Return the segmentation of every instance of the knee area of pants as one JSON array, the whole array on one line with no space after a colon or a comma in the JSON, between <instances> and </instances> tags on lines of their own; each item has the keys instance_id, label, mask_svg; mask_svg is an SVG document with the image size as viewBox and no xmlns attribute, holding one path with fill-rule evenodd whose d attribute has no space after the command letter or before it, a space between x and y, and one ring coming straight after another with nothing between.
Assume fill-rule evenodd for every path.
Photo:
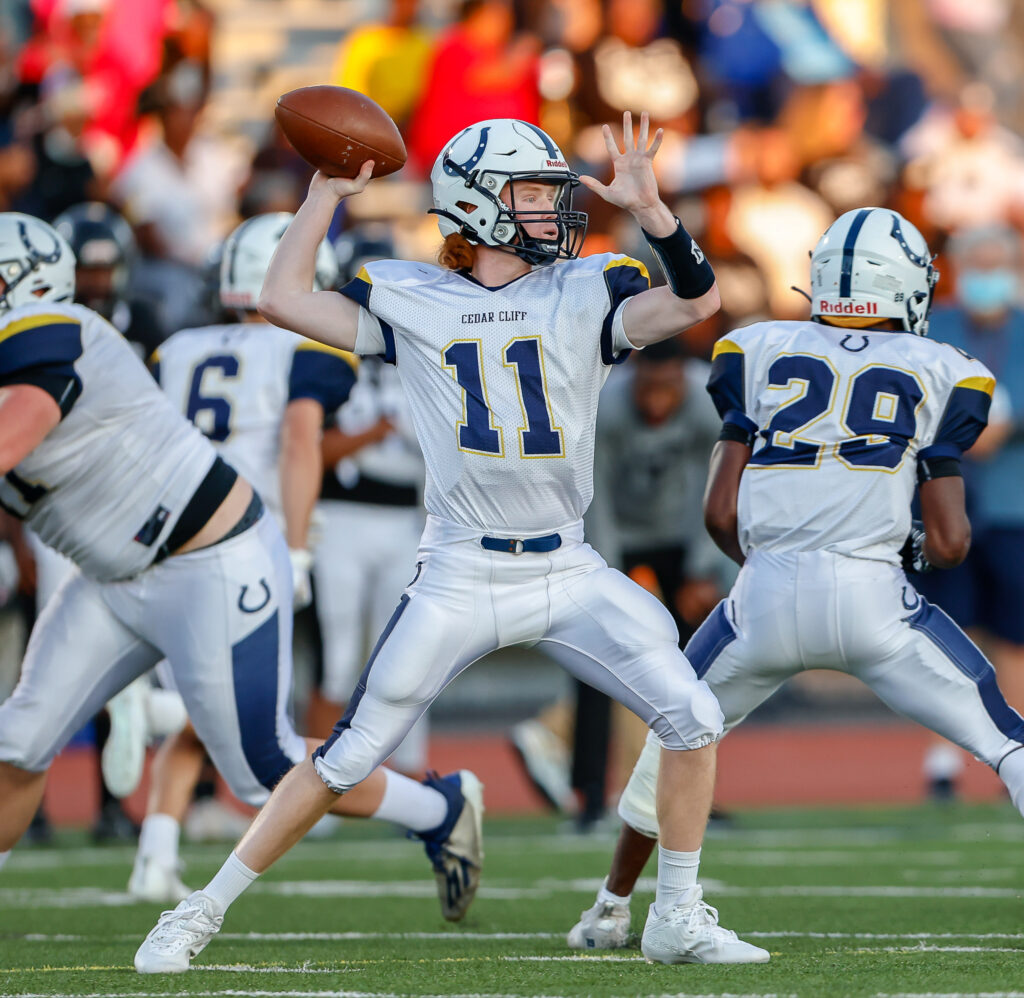
<instances>
[{"instance_id":1,"label":"knee area of pants","mask_svg":"<svg viewBox=\"0 0 1024 998\"><path fill-rule=\"evenodd\" d=\"M687 696L674 702L673 709L658 717L651 725L662 747L672 750L687 750L699 748L718 740L723 733L724 717L718 701L705 683L701 682L690 686Z\"/></svg>"},{"instance_id":2,"label":"knee area of pants","mask_svg":"<svg viewBox=\"0 0 1024 998\"><path fill-rule=\"evenodd\" d=\"M42 727L38 722L31 724L20 724L13 718L4 718L0 725L0 729L4 733L0 737L0 761L16 768L34 773L45 771L54 757L48 751L49 745L38 744L38 736Z\"/></svg>"},{"instance_id":3,"label":"knee area of pants","mask_svg":"<svg viewBox=\"0 0 1024 998\"><path fill-rule=\"evenodd\" d=\"M314 768L326 786L334 792L340 794L346 792L368 777L380 762L375 756L371 758L368 752L360 752L352 739L348 737L344 753L339 748L339 741L335 741L327 751L313 756Z\"/></svg>"}]
</instances>

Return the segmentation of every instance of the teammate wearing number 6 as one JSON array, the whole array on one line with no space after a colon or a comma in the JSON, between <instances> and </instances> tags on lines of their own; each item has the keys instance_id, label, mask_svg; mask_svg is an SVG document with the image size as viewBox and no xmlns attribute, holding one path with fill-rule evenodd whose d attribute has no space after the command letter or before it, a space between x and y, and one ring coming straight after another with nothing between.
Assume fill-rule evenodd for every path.
<instances>
[{"instance_id":1,"label":"teammate wearing number 6","mask_svg":"<svg viewBox=\"0 0 1024 998\"><path fill-rule=\"evenodd\" d=\"M662 962L763 962L770 954L719 927L697 884L698 858L713 787L715 750L723 725L719 705L678 649L674 620L656 599L606 564L583 540L582 516L590 501L597 398L608 373L629 351L672 336L712 314L720 304L713 273L700 250L660 199L652 165L661 133L649 143L646 113L634 142L631 116L624 115L624 150L604 131L615 175L610 185L573 174L549 136L532 124L506 118L481 122L458 133L440 154L431 173L434 207L445 242L437 266L388 260L370 264L340 293L309 292L315 249L342 198L360 192L370 177L370 161L353 181L315 176L307 198L279 244L264 285L259 308L269 320L331 345L396 363L426 465L426 525L419 552L419 567L377 645L331 738L280 785L208 889L212 919L201 939L168 913L140 949L135 966L183 969L216 930L226 905L302 836L327 808L389 755L437 695L464 669L499 646L535 645L576 676L621 701L649 723L663 752L659 805L663 832L657 903L645 935L645 953ZM571 208L571 191L579 182L632 215L643 228L665 271L669 286L651 289L642 263L612 253L578 259L587 217ZM151 960L157 942L164 958Z\"/></svg>"},{"instance_id":2,"label":"teammate wearing number 6","mask_svg":"<svg viewBox=\"0 0 1024 998\"><path fill-rule=\"evenodd\" d=\"M963 560L971 543L959 460L985 427L995 380L985 366L951 346L925 339L936 272L922 234L897 212L868 207L844 213L822 236L811 256L812 322L757 322L718 341L708 388L724 421L713 456L705 501L705 522L718 545L743 567L732 590L685 647L688 660L720 700L729 731L789 678L805 669L826 668L855 674L892 708L953 741L990 765L1002 778L1018 811L1024 805L1024 721L1004 700L986 658L949 617L918 594L903 569L952 568ZM659 769L656 747L646 745L618 805L625 824L605 888L567 937L572 948L624 947L629 930L629 896L660 831L653 797ZM924 525L912 525L910 506L917 486Z\"/></svg>"}]
</instances>

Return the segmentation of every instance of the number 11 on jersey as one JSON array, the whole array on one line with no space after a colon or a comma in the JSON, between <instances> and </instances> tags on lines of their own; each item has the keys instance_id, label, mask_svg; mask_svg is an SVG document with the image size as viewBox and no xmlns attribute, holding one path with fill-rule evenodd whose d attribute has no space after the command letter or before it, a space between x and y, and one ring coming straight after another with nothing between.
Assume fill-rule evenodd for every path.
<instances>
[{"instance_id":1,"label":"number 11 on jersey","mask_svg":"<svg viewBox=\"0 0 1024 998\"><path fill-rule=\"evenodd\" d=\"M503 350L503 367L514 369L523 422L518 429L520 457L564 457L564 440L561 428L555 425L547 392L542 345L538 336L512 339ZM489 405L483 363L482 340L474 339L451 342L443 351L444 367L449 370L463 391L464 415L456 427L460 449L490 456L504 456L504 431L500 425L495 425L494 414Z\"/></svg>"}]
</instances>

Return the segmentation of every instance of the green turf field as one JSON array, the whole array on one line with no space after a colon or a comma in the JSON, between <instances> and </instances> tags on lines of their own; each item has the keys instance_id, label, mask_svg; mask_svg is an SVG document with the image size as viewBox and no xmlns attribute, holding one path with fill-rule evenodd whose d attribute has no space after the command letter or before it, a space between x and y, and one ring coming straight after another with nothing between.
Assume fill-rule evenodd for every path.
<instances>
[{"instance_id":1,"label":"green turf field","mask_svg":"<svg viewBox=\"0 0 1024 998\"><path fill-rule=\"evenodd\" d=\"M18 850L0 874L0 995L148 996L153 995L320 997L399 995L492 996L580 995L833 996L929 995L1024 996L1024 823L1008 806L739 813L731 828L712 831L705 849L702 880L725 925L772 950L772 963L754 967L650 966L634 948L608 956L570 954L563 935L591 900L610 854L611 838L559 835L557 821L489 820L484 885L466 921L457 927L442 922L423 853L415 844L368 824L348 823L334 840L300 845L233 907L224 928L187 975L140 977L130 967L135 948L158 914L151 906L130 903L124 892L131 852L123 848L94 848L72 837L60 848ZM187 881L200 884L217 868L226 846L187 848ZM634 931L640 931L654 883L646 879L634 901Z\"/></svg>"}]
</instances>

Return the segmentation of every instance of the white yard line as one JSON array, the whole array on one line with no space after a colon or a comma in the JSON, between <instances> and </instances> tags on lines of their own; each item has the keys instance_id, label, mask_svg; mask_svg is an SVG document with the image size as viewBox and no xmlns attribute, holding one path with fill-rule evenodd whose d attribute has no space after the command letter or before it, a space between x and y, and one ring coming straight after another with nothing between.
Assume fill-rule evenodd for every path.
<instances>
[{"instance_id":1,"label":"white yard line","mask_svg":"<svg viewBox=\"0 0 1024 998\"><path fill-rule=\"evenodd\" d=\"M306 941L343 942L350 941L433 941L460 943L473 942L551 940L564 938L564 932L500 932L490 933L456 931L446 932L256 932L242 933L220 932L216 938L235 942ZM768 939L788 939L891 941L947 940L1024 942L1024 933L909 932L904 933L836 932L786 930L768 931L748 930L742 934L746 937ZM30 933L25 935L5 934L6 938L23 942L126 942L138 939L140 934L99 935Z\"/></svg>"},{"instance_id":2,"label":"white yard line","mask_svg":"<svg viewBox=\"0 0 1024 998\"><path fill-rule=\"evenodd\" d=\"M1024 896L1024 888L981 886L871 885L857 886L835 885L780 885L768 887L728 885L706 878L703 882L707 894L712 897L825 897L914 899L931 898L945 899L960 898L1010 899ZM408 881L304 880L259 882L250 887L249 894L311 898L367 898L371 897L434 898L436 893L434 884L425 880ZM0 888L0 907L66 908L117 907L141 904L126 893L95 887L53 888L13 888ZM545 877L528 886L483 886L478 893L481 898L499 900L543 899L567 892L594 893L604 882L598 878L555 879ZM646 877L638 885L639 890L652 891L655 883Z\"/></svg>"},{"instance_id":3,"label":"white yard line","mask_svg":"<svg viewBox=\"0 0 1024 998\"><path fill-rule=\"evenodd\" d=\"M0 998L523 998L524 996L501 993L484 993L419 995L410 993L327 990L281 990L277 991L224 989L212 991L153 992L109 991L98 993L32 993L0 994ZM799 998L795 993L674 992L658 994L638 995L637 998ZM1000 993L992 995L948 996L877 996L877 998L1024 998L1024 993ZM536 994L526 998L565 998L559 995Z\"/></svg>"}]
</instances>

